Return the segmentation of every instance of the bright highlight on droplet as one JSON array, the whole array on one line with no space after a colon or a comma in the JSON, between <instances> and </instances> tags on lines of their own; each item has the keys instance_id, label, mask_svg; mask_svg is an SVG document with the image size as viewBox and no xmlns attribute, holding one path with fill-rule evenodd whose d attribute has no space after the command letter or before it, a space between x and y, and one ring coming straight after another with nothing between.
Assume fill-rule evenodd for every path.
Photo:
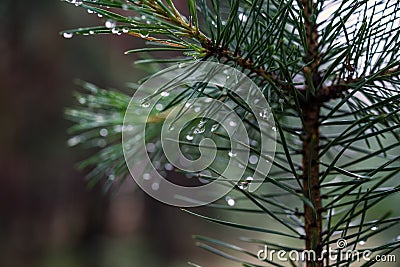
<instances>
[{"instance_id":1,"label":"bright highlight on droplet","mask_svg":"<svg viewBox=\"0 0 400 267\"><path fill-rule=\"evenodd\" d=\"M258 157L255 155L251 155L249 158L249 163L252 164L256 164L258 161Z\"/></svg>"},{"instance_id":2,"label":"bright highlight on droplet","mask_svg":"<svg viewBox=\"0 0 400 267\"><path fill-rule=\"evenodd\" d=\"M268 109L263 109L259 114L261 117L262 118L264 119L268 118L269 114Z\"/></svg>"},{"instance_id":3,"label":"bright highlight on droplet","mask_svg":"<svg viewBox=\"0 0 400 267\"><path fill-rule=\"evenodd\" d=\"M150 106L150 103L148 102L144 102L140 105L145 108L146 108Z\"/></svg>"},{"instance_id":4,"label":"bright highlight on droplet","mask_svg":"<svg viewBox=\"0 0 400 267\"><path fill-rule=\"evenodd\" d=\"M161 96L166 97L170 95L170 93L166 91L162 91L164 92L161 92Z\"/></svg>"},{"instance_id":5,"label":"bright highlight on droplet","mask_svg":"<svg viewBox=\"0 0 400 267\"><path fill-rule=\"evenodd\" d=\"M69 39L73 37L73 33L64 32L63 35L64 38Z\"/></svg>"},{"instance_id":6,"label":"bright highlight on droplet","mask_svg":"<svg viewBox=\"0 0 400 267\"><path fill-rule=\"evenodd\" d=\"M236 157L237 155L237 154L231 151L228 152L229 157Z\"/></svg>"},{"instance_id":7,"label":"bright highlight on droplet","mask_svg":"<svg viewBox=\"0 0 400 267\"><path fill-rule=\"evenodd\" d=\"M153 183L151 186L152 190L157 191L158 190L160 186L159 183Z\"/></svg>"},{"instance_id":8,"label":"bright highlight on droplet","mask_svg":"<svg viewBox=\"0 0 400 267\"><path fill-rule=\"evenodd\" d=\"M116 24L116 22L112 20L107 20L105 23L105 27L111 29L111 28L115 28Z\"/></svg>"},{"instance_id":9,"label":"bright highlight on droplet","mask_svg":"<svg viewBox=\"0 0 400 267\"><path fill-rule=\"evenodd\" d=\"M150 180L151 176L149 173L144 173L143 175L143 179L146 180Z\"/></svg>"},{"instance_id":10,"label":"bright highlight on droplet","mask_svg":"<svg viewBox=\"0 0 400 267\"><path fill-rule=\"evenodd\" d=\"M100 136L105 137L108 135L108 130L104 128L102 129L101 129L99 133L100 133Z\"/></svg>"},{"instance_id":11,"label":"bright highlight on droplet","mask_svg":"<svg viewBox=\"0 0 400 267\"><path fill-rule=\"evenodd\" d=\"M228 196L229 197L226 197L227 204L230 206L234 206L235 204L235 200Z\"/></svg>"}]
</instances>

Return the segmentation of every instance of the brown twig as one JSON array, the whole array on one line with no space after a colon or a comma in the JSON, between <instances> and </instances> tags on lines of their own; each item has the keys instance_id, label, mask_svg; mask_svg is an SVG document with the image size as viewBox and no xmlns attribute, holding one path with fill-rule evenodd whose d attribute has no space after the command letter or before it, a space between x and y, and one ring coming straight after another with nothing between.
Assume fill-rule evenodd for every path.
<instances>
[{"instance_id":1,"label":"brown twig","mask_svg":"<svg viewBox=\"0 0 400 267\"><path fill-rule=\"evenodd\" d=\"M304 195L312 203L312 207L307 203L303 204L305 216L304 228L306 237L306 250L313 250L316 254L317 259L314 261L307 259L306 263L307 267L323 267L323 261L321 260L322 250L322 204L321 193L319 185L319 165L318 160L320 136L319 129L319 124L320 110L322 103L318 97L310 97L302 103L301 111L304 123L304 135L302 147L302 155L303 183ZM306 79L308 82L304 91L307 91L307 87L311 86L315 89L321 81L321 77L317 67L319 67L318 34L317 26L315 22L315 8L313 0L302 0L304 23L305 21L306 39L308 49L305 56L305 61L311 63L304 72L305 77L311 77L311 79Z\"/></svg>"},{"instance_id":2,"label":"brown twig","mask_svg":"<svg viewBox=\"0 0 400 267\"><path fill-rule=\"evenodd\" d=\"M400 67L395 67L390 69L383 72L377 76L376 74L371 74L367 76L363 76L355 78L349 78L346 80L341 80L336 84L324 87L319 91L319 95L320 101L325 102L334 99L344 97L346 92L351 89L350 85L356 84L370 79L376 76L374 80L374 81L385 78L391 78L400 76Z\"/></svg>"}]
</instances>

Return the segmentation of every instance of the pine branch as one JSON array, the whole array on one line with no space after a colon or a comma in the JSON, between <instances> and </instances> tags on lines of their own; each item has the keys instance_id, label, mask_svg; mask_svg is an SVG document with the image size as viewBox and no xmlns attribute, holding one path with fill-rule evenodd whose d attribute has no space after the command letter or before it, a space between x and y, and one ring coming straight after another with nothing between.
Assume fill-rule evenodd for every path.
<instances>
[{"instance_id":1,"label":"pine branch","mask_svg":"<svg viewBox=\"0 0 400 267\"><path fill-rule=\"evenodd\" d=\"M399 192L396 180L400 169L398 162L400 111L399 80L400 72L398 51L400 34L397 24L399 3L395 1L383 1L372 5L366 1L321 1L229 0L225 2L214 0L188 1L189 19L182 15L170 0L125 1L102 0L98 1L84 1L83 7L111 20L112 28L101 26L63 32L81 34L128 34L148 41L158 47L132 50L126 53L161 51L179 51L188 57L172 59L145 59L138 63L181 62L193 59L226 63L241 70L259 85L269 102L276 123L274 128L278 134L277 147L271 170L262 182L264 191L248 193L244 186L236 186L233 193L238 195L222 204L214 203L209 207L240 213L264 215L278 223L283 230L237 222L230 218L225 220L218 213L218 218L191 213L203 219L231 227L302 240L306 250L315 250L318 259L323 248L327 248L341 237L346 238L353 247L400 222L399 217L390 217L388 213L377 220L370 220L368 213L381 202ZM114 92L108 95L102 90L91 90L89 96L77 95L83 107L67 111L68 117L77 123L72 129L79 134L73 141L101 147L99 153L85 162L83 166L95 166L93 177L102 173L112 177L126 175L117 135L129 97ZM253 136L264 131L255 121L251 110L230 91L194 84L176 90L163 100L164 109L156 111L147 121L135 120L134 123L145 123L151 130L145 140L155 147L150 155L152 161L168 162L157 144L160 127L169 111L174 107L183 106L204 96L225 102L232 106ZM241 248L211 239L201 238L214 246L201 243L200 247L231 260L237 261L247 266L258 266L219 250L215 246L243 253L256 259L254 254ZM218 136L217 150L224 153L217 160L226 164L229 136L215 131L212 136ZM326 258L323 262L307 262L307 267L350 265L352 261L339 260L334 264ZM399 241L389 242L373 247L374 252L385 253L397 248ZM188 139L179 141L189 148L185 153L196 158L195 148L200 145ZM317 23L318 16L332 5L337 7L326 22ZM211 174L187 173L211 181L222 173L209 167ZM287 251L294 248L276 241L268 242L262 240L255 243L271 245ZM261 160L268 160L256 144L249 144L249 150ZM131 11L139 16L118 15L102 6ZM377 15L383 14L388 26L374 19ZM245 172L254 174L256 167L249 165ZM115 98L119 101L113 104L105 100ZM132 140L132 158L135 154L135 144ZM99 123L97 114L106 114ZM138 114L140 118L140 103L136 103ZM286 234L285 228L290 229L294 234ZM384 5L383 11L374 11ZM85 87L94 88L86 83Z\"/></svg>"},{"instance_id":2,"label":"pine branch","mask_svg":"<svg viewBox=\"0 0 400 267\"><path fill-rule=\"evenodd\" d=\"M283 81L280 81L275 73L266 71L265 67L257 66L252 59L246 57L240 56L240 53L236 54L227 48L215 47L210 40L209 44L202 47L206 49L206 57L215 57L219 59L219 60L224 59L226 60L225 63L232 62L235 66L240 67L244 70L249 70L250 74L254 73L258 76L264 79L265 81L270 83L284 91L289 91L294 89L294 87L290 85Z\"/></svg>"},{"instance_id":3,"label":"pine branch","mask_svg":"<svg viewBox=\"0 0 400 267\"><path fill-rule=\"evenodd\" d=\"M168 16L168 13L155 3L150 1L149 4L153 9L156 12L166 20L178 26L188 29L188 36L198 41L205 50L206 55L205 55L204 59L211 57L215 57L219 59L225 58L229 62L233 62L234 65L240 67L245 70L249 70L251 73L255 73L267 81L285 90L290 90L292 87L279 80L275 74L267 71L261 66L257 66L251 58L241 56L239 51L232 52L229 48L222 47L222 45L216 46L212 39L208 37L203 33L196 26L186 22L185 20L176 8L172 6L174 16L172 17ZM129 33L140 38L144 38L147 40L161 42L152 37L143 37L141 34ZM164 44L175 46L177 45L164 42ZM142 1L136 4L141 5Z\"/></svg>"},{"instance_id":4,"label":"pine branch","mask_svg":"<svg viewBox=\"0 0 400 267\"><path fill-rule=\"evenodd\" d=\"M350 77L345 80L341 80L336 84L328 86L322 88L319 93L319 97L321 101L326 102L333 99L340 98L344 97L346 92L352 89L353 86L363 82L364 85L373 84L377 81L385 81L400 77L400 67L395 67L384 71L373 74L369 74L368 76L353 78Z\"/></svg>"}]
</instances>

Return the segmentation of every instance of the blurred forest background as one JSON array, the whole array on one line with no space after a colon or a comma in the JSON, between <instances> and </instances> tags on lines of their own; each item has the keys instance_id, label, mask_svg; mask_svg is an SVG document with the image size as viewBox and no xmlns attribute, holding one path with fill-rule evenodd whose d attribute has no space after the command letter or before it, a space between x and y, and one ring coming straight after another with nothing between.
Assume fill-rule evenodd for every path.
<instances>
[{"instance_id":1,"label":"blurred forest background","mask_svg":"<svg viewBox=\"0 0 400 267\"><path fill-rule=\"evenodd\" d=\"M102 87L111 87L127 91L126 82L134 82L144 75L138 67L133 66L134 56L123 55L123 51L144 46L143 41L129 36L76 36L67 40L58 34L62 30L101 24L101 20L81 9L57 0L39 0L29 4L23 1L1 0L0 5L0 118L3 126L0 135L0 266L81 267L169 266L173 267L188 266L187 261L199 262L204 266L235 266L219 257L195 248L191 235L196 234L206 235L233 242L241 235L240 231L208 223L183 212L155 201L136 188L133 180L129 179L116 196L105 195L100 186L88 190L84 173L76 170L75 166L88 152L67 146L68 135L67 130L72 124L64 119L64 108L75 105L72 92L79 89L74 83L75 78L90 82ZM180 10L185 10L187 3L183 0L176 2Z\"/></svg>"},{"instance_id":2,"label":"blurred forest background","mask_svg":"<svg viewBox=\"0 0 400 267\"><path fill-rule=\"evenodd\" d=\"M71 39L64 39L58 31L79 27L102 24L101 20L82 9L57 0L44 0L28 3L24 1L2 0L0 4L0 116L3 127L0 133L0 164L1 168L0 203L0 266L53 266L86 266L187 266L186 260L202 259L202 263L220 259L198 249L193 245L192 234L212 234L223 229L218 226L209 231L210 225L176 209L157 202L135 188L134 180L129 179L116 196L105 196L100 186L89 190L84 177L85 173L77 171L75 165L86 156L79 148L69 148L66 143L69 137L66 130L72 125L64 118L64 108L75 105L72 92L79 89L74 83L74 79L81 79L106 88L110 87L126 90L126 82L135 82L144 75L133 65L134 57L122 54L126 50L143 46L142 40L127 36L75 36Z\"/></svg>"}]
</instances>

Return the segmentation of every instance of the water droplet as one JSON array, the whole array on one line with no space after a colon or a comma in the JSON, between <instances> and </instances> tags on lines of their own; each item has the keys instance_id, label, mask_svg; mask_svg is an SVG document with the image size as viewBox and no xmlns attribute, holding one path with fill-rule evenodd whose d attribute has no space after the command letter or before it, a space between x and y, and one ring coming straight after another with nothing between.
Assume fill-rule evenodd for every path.
<instances>
[{"instance_id":1,"label":"water droplet","mask_svg":"<svg viewBox=\"0 0 400 267\"><path fill-rule=\"evenodd\" d=\"M125 144L124 147L124 149L128 151L132 149L132 145L130 144Z\"/></svg>"},{"instance_id":2,"label":"water droplet","mask_svg":"<svg viewBox=\"0 0 400 267\"><path fill-rule=\"evenodd\" d=\"M275 132L277 131L277 129L274 125L271 129Z\"/></svg>"},{"instance_id":3,"label":"water droplet","mask_svg":"<svg viewBox=\"0 0 400 267\"><path fill-rule=\"evenodd\" d=\"M98 14L96 15L100 18L104 17L100 14Z\"/></svg>"},{"instance_id":4,"label":"water droplet","mask_svg":"<svg viewBox=\"0 0 400 267\"><path fill-rule=\"evenodd\" d=\"M366 241L362 240L360 242L359 240L359 245L362 246L364 246L366 243Z\"/></svg>"},{"instance_id":5,"label":"water droplet","mask_svg":"<svg viewBox=\"0 0 400 267\"><path fill-rule=\"evenodd\" d=\"M154 143L148 143L147 145L146 143L146 148L147 152L151 153L155 151L156 149L156 147Z\"/></svg>"},{"instance_id":6,"label":"water droplet","mask_svg":"<svg viewBox=\"0 0 400 267\"><path fill-rule=\"evenodd\" d=\"M246 180L249 184L250 183L254 180L254 178L250 176L246 178Z\"/></svg>"},{"instance_id":7,"label":"water droplet","mask_svg":"<svg viewBox=\"0 0 400 267\"><path fill-rule=\"evenodd\" d=\"M113 130L116 132L122 132L122 126L121 125L117 125L115 126L114 126Z\"/></svg>"},{"instance_id":8,"label":"water droplet","mask_svg":"<svg viewBox=\"0 0 400 267\"><path fill-rule=\"evenodd\" d=\"M149 36L149 32L146 30L141 30L140 33L141 37L144 38L148 37Z\"/></svg>"},{"instance_id":9,"label":"water droplet","mask_svg":"<svg viewBox=\"0 0 400 267\"><path fill-rule=\"evenodd\" d=\"M73 33L65 32L64 31L63 36L64 38L69 39L73 37Z\"/></svg>"},{"instance_id":10,"label":"water droplet","mask_svg":"<svg viewBox=\"0 0 400 267\"><path fill-rule=\"evenodd\" d=\"M248 18L249 17L245 14L241 13L238 15L239 20L243 21L241 22L246 22Z\"/></svg>"},{"instance_id":11,"label":"water droplet","mask_svg":"<svg viewBox=\"0 0 400 267\"><path fill-rule=\"evenodd\" d=\"M204 184L210 183L211 172L207 170L203 170L202 172L197 174L198 181ZM201 177L206 177L204 178Z\"/></svg>"},{"instance_id":12,"label":"water droplet","mask_svg":"<svg viewBox=\"0 0 400 267\"><path fill-rule=\"evenodd\" d=\"M277 101L281 104L285 103L284 102L284 99L280 99Z\"/></svg>"},{"instance_id":13,"label":"water droplet","mask_svg":"<svg viewBox=\"0 0 400 267\"><path fill-rule=\"evenodd\" d=\"M110 181L114 181L115 179L115 175L114 174L110 174L108 177L109 182Z\"/></svg>"},{"instance_id":14,"label":"water droplet","mask_svg":"<svg viewBox=\"0 0 400 267\"><path fill-rule=\"evenodd\" d=\"M229 125L232 127L236 127L237 125L238 124L234 121L229 121Z\"/></svg>"},{"instance_id":15,"label":"water droplet","mask_svg":"<svg viewBox=\"0 0 400 267\"><path fill-rule=\"evenodd\" d=\"M128 33L129 31L129 29L125 28L123 28L122 31L124 33Z\"/></svg>"},{"instance_id":16,"label":"water droplet","mask_svg":"<svg viewBox=\"0 0 400 267\"><path fill-rule=\"evenodd\" d=\"M235 204L235 200L228 196L227 198L226 196L226 201L229 206L234 206Z\"/></svg>"},{"instance_id":17,"label":"water droplet","mask_svg":"<svg viewBox=\"0 0 400 267\"><path fill-rule=\"evenodd\" d=\"M245 181L241 181L243 182L240 182L239 187L238 185L239 189L245 190L249 187L248 186L249 183Z\"/></svg>"},{"instance_id":18,"label":"water droplet","mask_svg":"<svg viewBox=\"0 0 400 267\"><path fill-rule=\"evenodd\" d=\"M99 131L100 136L105 137L108 135L108 130L104 128Z\"/></svg>"},{"instance_id":19,"label":"water droplet","mask_svg":"<svg viewBox=\"0 0 400 267\"><path fill-rule=\"evenodd\" d=\"M77 136L70 138L67 142L68 146L72 147L80 143L81 142L81 138L78 136Z\"/></svg>"},{"instance_id":20,"label":"water droplet","mask_svg":"<svg viewBox=\"0 0 400 267\"><path fill-rule=\"evenodd\" d=\"M141 106L145 108L149 107L150 106L150 102L145 101L143 102L142 102Z\"/></svg>"},{"instance_id":21,"label":"water droplet","mask_svg":"<svg viewBox=\"0 0 400 267\"><path fill-rule=\"evenodd\" d=\"M203 119L199 121L198 126L199 127L203 127L206 123L207 121Z\"/></svg>"},{"instance_id":22,"label":"water droplet","mask_svg":"<svg viewBox=\"0 0 400 267\"><path fill-rule=\"evenodd\" d=\"M258 161L258 156L255 155L251 155L249 158L249 163L252 164L256 164Z\"/></svg>"},{"instance_id":23,"label":"water droplet","mask_svg":"<svg viewBox=\"0 0 400 267\"><path fill-rule=\"evenodd\" d=\"M120 31L116 28L112 28L111 32L114 34L118 34L119 32Z\"/></svg>"},{"instance_id":24,"label":"water droplet","mask_svg":"<svg viewBox=\"0 0 400 267\"><path fill-rule=\"evenodd\" d=\"M173 131L175 129L175 125L173 124L171 124L168 129L169 131Z\"/></svg>"},{"instance_id":25,"label":"water droplet","mask_svg":"<svg viewBox=\"0 0 400 267\"><path fill-rule=\"evenodd\" d=\"M200 112L201 108L199 107L196 107L194 108L194 112L197 112L195 113Z\"/></svg>"},{"instance_id":26,"label":"water droplet","mask_svg":"<svg viewBox=\"0 0 400 267\"><path fill-rule=\"evenodd\" d=\"M159 103L157 103L155 107L155 109L159 111L163 110L164 107L163 104Z\"/></svg>"},{"instance_id":27,"label":"water droplet","mask_svg":"<svg viewBox=\"0 0 400 267\"><path fill-rule=\"evenodd\" d=\"M237 155L237 154L231 151L228 152L229 157L236 157Z\"/></svg>"},{"instance_id":28,"label":"water droplet","mask_svg":"<svg viewBox=\"0 0 400 267\"><path fill-rule=\"evenodd\" d=\"M97 146L102 148L106 146L107 144L107 142L103 139L99 139L97 142Z\"/></svg>"},{"instance_id":29,"label":"water droplet","mask_svg":"<svg viewBox=\"0 0 400 267\"><path fill-rule=\"evenodd\" d=\"M152 190L157 191L158 190L160 186L159 183L153 183L151 186Z\"/></svg>"},{"instance_id":30,"label":"water droplet","mask_svg":"<svg viewBox=\"0 0 400 267\"><path fill-rule=\"evenodd\" d=\"M161 92L161 96L166 97L170 95L170 93L166 91L162 91L164 92Z\"/></svg>"},{"instance_id":31,"label":"water droplet","mask_svg":"<svg viewBox=\"0 0 400 267\"><path fill-rule=\"evenodd\" d=\"M202 184L206 184L210 183L210 180L202 178L198 178L198 181L202 183Z\"/></svg>"},{"instance_id":32,"label":"water droplet","mask_svg":"<svg viewBox=\"0 0 400 267\"><path fill-rule=\"evenodd\" d=\"M171 171L175 168L174 167L172 164L168 163L165 164L165 168L167 171Z\"/></svg>"},{"instance_id":33,"label":"water droplet","mask_svg":"<svg viewBox=\"0 0 400 267\"><path fill-rule=\"evenodd\" d=\"M115 28L116 26L116 22L112 20L107 20L105 23L105 27L111 29L111 28Z\"/></svg>"},{"instance_id":34,"label":"water droplet","mask_svg":"<svg viewBox=\"0 0 400 267\"><path fill-rule=\"evenodd\" d=\"M375 226L371 227L372 232L373 231L375 231L379 228L376 226Z\"/></svg>"},{"instance_id":35,"label":"water droplet","mask_svg":"<svg viewBox=\"0 0 400 267\"><path fill-rule=\"evenodd\" d=\"M244 167L244 165L240 163L239 162L238 167L241 169L245 168Z\"/></svg>"},{"instance_id":36,"label":"water droplet","mask_svg":"<svg viewBox=\"0 0 400 267\"><path fill-rule=\"evenodd\" d=\"M214 124L213 126L212 124L211 131L211 132L215 132L219 126L218 124Z\"/></svg>"},{"instance_id":37,"label":"water droplet","mask_svg":"<svg viewBox=\"0 0 400 267\"><path fill-rule=\"evenodd\" d=\"M400 236L399 234L396 238L397 241L400 241Z\"/></svg>"},{"instance_id":38,"label":"water droplet","mask_svg":"<svg viewBox=\"0 0 400 267\"><path fill-rule=\"evenodd\" d=\"M101 123L105 121L105 120L104 116L100 115L99 115L97 116L96 117L96 121L99 123Z\"/></svg>"},{"instance_id":39,"label":"water droplet","mask_svg":"<svg viewBox=\"0 0 400 267\"><path fill-rule=\"evenodd\" d=\"M262 110L259 114L261 118L265 119L269 117L269 113L267 108L266 108Z\"/></svg>"},{"instance_id":40,"label":"water droplet","mask_svg":"<svg viewBox=\"0 0 400 267\"><path fill-rule=\"evenodd\" d=\"M197 127L193 132L195 134L200 134L205 132L205 127L199 127L201 128Z\"/></svg>"},{"instance_id":41,"label":"water droplet","mask_svg":"<svg viewBox=\"0 0 400 267\"><path fill-rule=\"evenodd\" d=\"M150 180L151 179L151 175L148 173L144 173L142 177L143 177L144 180Z\"/></svg>"},{"instance_id":42,"label":"water droplet","mask_svg":"<svg viewBox=\"0 0 400 267\"><path fill-rule=\"evenodd\" d=\"M134 128L133 125L124 125L122 129L124 131L133 131Z\"/></svg>"},{"instance_id":43,"label":"water droplet","mask_svg":"<svg viewBox=\"0 0 400 267\"><path fill-rule=\"evenodd\" d=\"M87 9L87 11L89 14L93 14L95 12L93 10L89 9Z\"/></svg>"},{"instance_id":44,"label":"water droplet","mask_svg":"<svg viewBox=\"0 0 400 267\"><path fill-rule=\"evenodd\" d=\"M78 100L79 103L83 105L84 104L86 103L86 98L82 97L81 96Z\"/></svg>"},{"instance_id":45,"label":"water droplet","mask_svg":"<svg viewBox=\"0 0 400 267\"><path fill-rule=\"evenodd\" d=\"M195 138L191 135L189 133L187 136L186 134L186 139L190 141L191 141Z\"/></svg>"},{"instance_id":46,"label":"water droplet","mask_svg":"<svg viewBox=\"0 0 400 267\"><path fill-rule=\"evenodd\" d=\"M92 30L90 30L89 33L91 35L93 35L95 32Z\"/></svg>"}]
</instances>

